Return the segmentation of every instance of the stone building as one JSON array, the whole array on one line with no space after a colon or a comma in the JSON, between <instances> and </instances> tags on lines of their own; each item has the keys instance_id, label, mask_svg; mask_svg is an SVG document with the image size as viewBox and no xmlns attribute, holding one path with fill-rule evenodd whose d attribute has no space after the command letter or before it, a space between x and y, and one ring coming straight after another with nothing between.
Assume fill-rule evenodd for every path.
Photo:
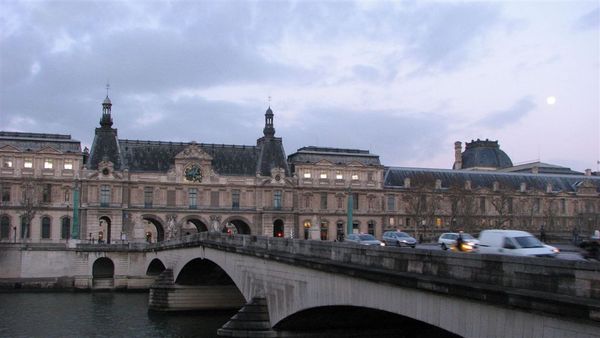
<instances>
[{"instance_id":1,"label":"stone building","mask_svg":"<svg viewBox=\"0 0 600 338\"><path fill-rule=\"evenodd\" d=\"M107 96L102 104L102 114L90 152L67 135L0 132L0 187L2 194L0 213L0 242L65 242L68 238L105 243L160 241L203 231L214 231L323 240L339 240L350 231L370 233L379 238L384 230L399 228L425 240L432 239L443 231L460 229L475 233L485 228L517 228L536 233L543 224L550 238L567 238L574 228L583 236L600 227L600 177L589 172L581 173L563 167L539 162L514 166L508 155L501 150L497 141L479 140L467 143L463 153L461 142L454 143L455 161L452 169L433 169L390 167L381 164L378 156L366 150L306 146L286 157L282 138L275 136L274 115L270 107L266 112L264 128L255 145L233 145L120 139L113 125L111 100Z\"/></svg>"}]
</instances>

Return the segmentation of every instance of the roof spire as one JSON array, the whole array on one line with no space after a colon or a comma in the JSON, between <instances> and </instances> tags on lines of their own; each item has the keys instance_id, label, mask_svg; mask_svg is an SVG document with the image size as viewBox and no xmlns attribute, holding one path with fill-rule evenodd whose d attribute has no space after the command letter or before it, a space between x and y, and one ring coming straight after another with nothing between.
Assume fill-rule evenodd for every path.
<instances>
[{"instance_id":1,"label":"roof spire","mask_svg":"<svg viewBox=\"0 0 600 338\"><path fill-rule=\"evenodd\" d=\"M263 132L265 137L274 137L275 133L275 131L273 123L273 117L274 115L269 103L269 106L265 114L265 126L263 130ZM269 100L270 102L270 98L269 96Z\"/></svg>"},{"instance_id":2,"label":"roof spire","mask_svg":"<svg viewBox=\"0 0 600 338\"><path fill-rule=\"evenodd\" d=\"M102 104L102 117L100 121L101 128L102 127L108 128L112 127L113 121L112 122L111 112L111 108L112 104L111 101L108 96L110 85L107 80L106 88L107 94Z\"/></svg>"}]
</instances>

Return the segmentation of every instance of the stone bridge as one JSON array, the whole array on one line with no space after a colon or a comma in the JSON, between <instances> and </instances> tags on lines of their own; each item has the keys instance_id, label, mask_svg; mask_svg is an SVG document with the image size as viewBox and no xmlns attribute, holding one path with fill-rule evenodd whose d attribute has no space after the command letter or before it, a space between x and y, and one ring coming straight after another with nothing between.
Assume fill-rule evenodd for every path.
<instances>
[{"instance_id":1,"label":"stone bridge","mask_svg":"<svg viewBox=\"0 0 600 338\"><path fill-rule=\"evenodd\" d=\"M242 336L236 330L247 330L254 336L289 336L303 330L325 330L332 327L358 329L376 326L386 332L409 318L422 323L435 335L438 328L444 333L468 337L600 337L600 263L563 261L553 259L453 253L414 249L362 246L353 244L261 237L247 235L237 236L203 233L175 242L152 245L146 256L148 270L153 265L165 265L168 277L151 290L150 307L161 310L178 309L180 301L184 309L191 296L177 297L176 284L228 284L215 282L220 279L214 271L222 271L230 280L230 289L224 292L233 296L219 295L214 305L247 301L247 306L218 333L223 335ZM244 313L260 308L269 315L261 317L270 325L244 324L244 320L254 321ZM212 299L201 293L202 299ZM196 283L185 283L186 278Z\"/></svg>"},{"instance_id":2,"label":"stone bridge","mask_svg":"<svg viewBox=\"0 0 600 338\"><path fill-rule=\"evenodd\" d=\"M600 337L600 264L596 262L456 253L418 249L383 247L368 247L346 243L239 235L234 236L205 232L178 240L151 244L98 245L80 244L72 247L24 245L5 245L0 248L0 287L20 287L22 282L39 286L43 283L89 289L150 289L150 309L162 311L231 308L242 309L218 333L223 336L252 337L342 337L359 336L398 337L400 332L405 336L521 337Z\"/></svg>"}]
</instances>

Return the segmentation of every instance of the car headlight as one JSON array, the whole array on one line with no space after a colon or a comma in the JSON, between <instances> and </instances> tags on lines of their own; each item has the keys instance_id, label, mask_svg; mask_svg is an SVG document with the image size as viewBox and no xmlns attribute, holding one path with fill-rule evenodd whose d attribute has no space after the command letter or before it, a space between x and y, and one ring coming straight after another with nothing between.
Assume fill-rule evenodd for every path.
<instances>
[{"instance_id":1,"label":"car headlight","mask_svg":"<svg viewBox=\"0 0 600 338\"><path fill-rule=\"evenodd\" d=\"M385 244L386 243L382 242L381 241L380 246L385 246Z\"/></svg>"}]
</instances>

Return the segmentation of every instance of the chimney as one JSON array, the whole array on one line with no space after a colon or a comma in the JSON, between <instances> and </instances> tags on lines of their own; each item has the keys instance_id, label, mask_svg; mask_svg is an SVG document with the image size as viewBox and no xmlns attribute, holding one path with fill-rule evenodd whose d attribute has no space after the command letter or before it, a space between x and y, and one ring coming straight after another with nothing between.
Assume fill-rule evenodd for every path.
<instances>
[{"instance_id":1,"label":"chimney","mask_svg":"<svg viewBox=\"0 0 600 338\"><path fill-rule=\"evenodd\" d=\"M585 169L585 176L591 176L592 172L591 169Z\"/></svg>"},{"instance_id":2,"label":"chimney","mask_svg":"<svg viewBox=\"0 0 600 338\"><path fill-rule=\"evenodd\" d=\"M455 156L455 162L453 168L454 170L458 170L462 169L462 145L460 141L456 141L454 144Z\"/></svg>"}]
</instances>

